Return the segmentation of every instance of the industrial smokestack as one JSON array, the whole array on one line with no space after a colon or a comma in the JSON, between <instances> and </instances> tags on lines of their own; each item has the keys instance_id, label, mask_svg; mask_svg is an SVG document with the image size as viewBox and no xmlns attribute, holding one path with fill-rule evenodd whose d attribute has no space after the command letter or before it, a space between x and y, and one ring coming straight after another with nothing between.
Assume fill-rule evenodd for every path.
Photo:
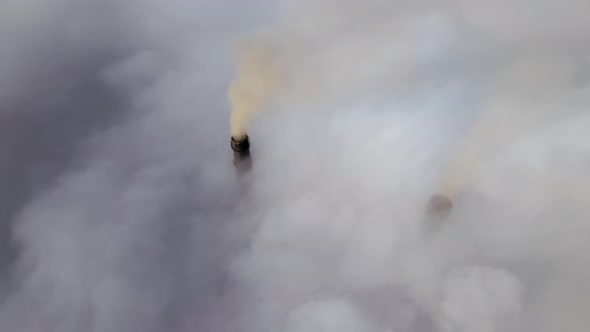
<instances>
[{"instance_id":1,"label":"industrial smokestack","mask_svg":"<svg viewBox=\"0 0 590 332\"><path fill-rule=\"evenodd\" d=\"M447 218L450 214L452 210L453 204L449 197L442 195L438 194L432 196L429 201L427 207L427 214L432 217L442 220Z\"/></svg>"},{"instance_id":2,"label":"industrial smokestack","mask_svg":"<svg viewBox=\"0 0 590 332\"><path fill-rule=\"evenodd\" d=\"M251 169L252 162L250 155L250 144L248 135L244 135L243 137L231 137L231 147L234 153L234 164L239 174L245 173Z\"/></svg>"},{"instance_id":3,"label":"industrial smokestack","mask_svg":"<svg viewBox=\"0 0 590 332\"><path fill-rule=\"evenodd\" d=\"M444 225L444 221L451 213L453 208L453 204L451 199L444 195L438 194L432 196L428 202L426 209L426 219L424 223L425 231L428 236L432 235L437 232Z\"/></svg>"}]
</instances>

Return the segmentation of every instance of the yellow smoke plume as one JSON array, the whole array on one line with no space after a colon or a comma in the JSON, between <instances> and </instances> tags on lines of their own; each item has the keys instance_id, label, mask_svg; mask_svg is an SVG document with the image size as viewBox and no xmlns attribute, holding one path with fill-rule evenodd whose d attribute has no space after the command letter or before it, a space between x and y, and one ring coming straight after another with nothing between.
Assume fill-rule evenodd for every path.
<instances>
[{"instance_id":1,"label":"yellow smoke plume","mask_svg":"<svg viewBox=\"0 0 590 332\"><path fill-rule=\"evenodd\" d=\"M310 1L309 6L295 6L297 10L285 12L280 21L264 29L261 33L239 43L233 53L237 66L236 77L229 87L228 96L232 110L230 122L232 136L239 138L245 135L248 123L256 116L273 108L305 110L314 108L309 106L321 104L331 105L351 98L355 95L372 93L376 89L390 93L394 81L398 83L395 88L407 86L407 78L414 65L414 41L410 38L411 32L402 28L403 18L394 20L393 16L383 19L383 9L375 4L370 8L353 1L336 2L330 3ZM331 9L338 3L338 13Z\"/></svg>"},{"instance_id":2,"label":"yellow smoke plume","mask_svg":"<svg viewBox=\"0 0 590 332\"><path fill-rule=\"evenodd\" d=\"M265 109L278 92L284 86L285 76L284 71L279 62L279 58L277 50L267 43L255 41L247 44L240 44L236 50L236 57L238 61L237 76L230 86L228 92L228 96L232 109L230 120L231 130L232 137L239 138L243 137L246 133L248 123L252 118Z\"/></svg>"},{"instance_id":3,"label":"yellow smoke plume","mask_svg":"<svg viewBox=\"0 0 590 332\"><path fill-rule=\"evenodd\" d=\"M498 144L497 139L501 130L501 125L497 119L498 115L495 111L491 111L485 113L479 118L465 141L451 160L441 185L441 193L446 196L452 199L473 181L482 161L490 152L490 150L494 143Z\"/></svg>"},{"instance_id":4,"label":"yellow smoke plume","mask_svg":"<svg viewBox=\"0 0 590 332\"><path fill-rule=\"evenodd\" d=\"M493 158L498 153L520 140L530 137L531 133L540 132L549 124L551 116L556 113L553 106L550 102L555 91L562 91L563 87L567 82L568 74L571 70L553 64L550 58L540 57L535 59L526 58L521 61L517 62L492 80L498 88L497 93L492 96L456 154L452 157L442 181L441 188L442 194L452 198L473 183L483 163Z\"/></svg>"}]
</instances>

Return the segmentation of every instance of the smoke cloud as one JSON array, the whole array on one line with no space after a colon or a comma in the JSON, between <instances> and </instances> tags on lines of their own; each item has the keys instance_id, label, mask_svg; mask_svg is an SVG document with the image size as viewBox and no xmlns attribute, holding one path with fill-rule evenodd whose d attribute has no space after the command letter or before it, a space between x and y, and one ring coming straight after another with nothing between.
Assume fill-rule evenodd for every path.
<instances>
[{"instance_id":1,"label":"smoke cloud","mask_svg":"<svg viewBox=\"0 0 590 332\"><path fill-rule=\"evenodd\" d=\"M590 24L585 16L590 7L585 1L569 0L553 3L472 0L424 1L283 0L278 2L190 0L128 2L106 0L8 1L0 3L0 165L2 173L0 209L0 330L22 332L168 332L275 331L294 332L339 331L400 332L587 331L590 324L588 245L590 124ZM424 208L429 197L437 192L453 197L454 210L435 235L423 237ZM228 138L247 132L251 137L254 166L243 182L235 176Z\"/></svg>"}]
</instances>

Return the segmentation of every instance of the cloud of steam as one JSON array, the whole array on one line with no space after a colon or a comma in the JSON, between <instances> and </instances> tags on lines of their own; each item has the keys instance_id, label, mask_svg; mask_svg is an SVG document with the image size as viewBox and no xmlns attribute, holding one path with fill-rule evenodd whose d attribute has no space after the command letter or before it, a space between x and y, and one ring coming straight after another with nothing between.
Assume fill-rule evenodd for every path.
<instances>
[{"instance_id":1,"label":"cloud of steam","mask_svg":"<svg viewBox=\"0 0 590 332\"><path fill-rule=\"evenodd\" d=\"M359 310L346 301L338 300L330 300L330 301L311 303L304 305L291 313L286 323L287 324L286 331L290 332L309 331L364 331L375 332L380 330L371 325L371 322L360 313Z\"/></svg>"},{"instance_id":2,"label":"cloud of steam","mask_svg":"<svg viewBox=\"0 0 590 332\"><path fill-rule=\"evenodd\" d=\"M515 315L520 313L522 292L519 281L512 275L504 271L487 268L475 268L471 267L463 270L451 271L444 281L442 291L442 318L443 329L449 331L479 331L484 332L510 329L510 321Z\"/></svg>"},{"instance_id":3,"label":"cloud of steam","mask_svg":"<svg viewBox=\"0 0 590 332\"><path fill-rule=\"evenodd\" d=\"M38 1L24 3L17 1L1 2L0 12L11 19L2 21L0 117L2 185L2 256L10 250L10 257L2 258L3 274L0 314L0 331L214 331L237 323L222 319L234 311L234 300L223 294L231 283L225 272L226 260L236 247L233 237L222 235L233 223L236 200L233 171L227 145L227 119L225 91L231 77L227 51L232 36L266 16L250 4L247 8L210 1L176 1L172 4L149 0L136 5L113 1Z\"/></svg>"},{"instance_id":4,"label":"cloud of steam","mask_svg":"<svg viewBox=\"0 0 590 332\"><path fill-rule=\"evenodd\" d=\"M339 329L341 317L316 304L317 298L339 299L343 294L371 318L350 312L362 326L368 318L371 328L407 331L550 331L564 326L579 332L589 327L580 310L567 306L568 315L545 311L550 300L544 295L556 280L573 277L570 267L585 265L583 233L587 234L588 192L584 183L588 146L580 125L587 122L585 107L590 104L588 67L588 23L577 12L589 6L572 0L567 5L473 1L417 2L298 1L267 31L254 37L253 45L272 46L277 52L271 63L280 69L282 84L265 91L274 104L257 110L300 111L267 114L256 122L252 130L258 150L252 203L264 212L256 215L257 228L251 246L234 267L260 304L247 315L253 330L282 330L281 323L306 314L304 330ZM442 233L424 243L419 231L425 200L434 192L441 192L455 199L455 211ZM572 302L588 303L589 294L583 291ZM585 273L576 267L576 278ZM302 113L306 109L326 112Z\"/></svg>"},{"instance_id":5,"label":"cloud of steam","mask_svg":"<svg viewBox=\"0 0 590 332\"><path fill-rule=\"evenodd\" d=\"M259 2L188 0L126 2L114 1L2 1L0 13L0 104L1 228L4 247L0 319L0 331L65 332L376 331L393 332L588 331L590 305L588 250L588 196L590 69L590 27L586 17L590 4L575 0L562 2L461 0L437 1L342 0ZM437 191L454 197L454 212L435 236L424 239L421 228L426 200ZM229 152L228 117L232 135L250 134L255 165L244 188L239 188Z\"/></svg>"}]
</instances>

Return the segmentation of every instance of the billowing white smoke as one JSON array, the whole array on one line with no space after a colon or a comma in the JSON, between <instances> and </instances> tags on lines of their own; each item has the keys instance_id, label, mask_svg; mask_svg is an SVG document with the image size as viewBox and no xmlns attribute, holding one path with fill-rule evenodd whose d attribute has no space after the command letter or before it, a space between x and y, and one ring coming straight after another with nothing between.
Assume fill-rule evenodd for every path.
<instances>
[{"instance_id":1,"label":"billowing white smoke","mask_svg":"<svg viewBox=\"0 0 590 332\"><path fill-rule=\"evenodd\" d=\"M229 1L149 0L138 2L65 0L52 4L38 0L46 6L16 7L17 1L0 3L0 12L27 12L31 24L13 20L0 22L4 35L2 69L0 100L2 146L0 160L14 160L5 177L20 179L0 188L7 198L22 186L34 187L19 196L6 220L13 223L13 238L18 245L13 281L0 306L0 331L116 332L237 331L275 332L356 331L394 332L588 331L590 295L584 283L590 275L587 259L590 212L588 182L590 79L590 27L586 17L590 4L574 0L564 2L459 0L439 1L281 1L271 8L266 1L244 4ZM255 164L246 196L239 197L229 149L229 107L227 91L234 76L231 56L259 48L265 74L267 58L279 74L260 76L246 69L244 96L253 97L233 135L248 127ZM437 191L453 196L455 208L440 233L423 239L421 225L426 200Z\"/></svg>"},{"instance_id":2,"label":"billowing white smoke","mask_svg":"<svg viewBox=\"0 0 590 332\"><path fill-rule=\"evenodd\" d=\"M510 330L510 323L522 311L521 305L522 290L519 280L514 276L506 271L487 268L472 267L451 272L445 277L442 287L441 323L444 331L471 331L486 332Z\"/></svg>"},{"instance_id":3,"label":"billowing white smoke","mask_svg":"<svg viewBox=\"0 0 590 332\"><path fill-rule=\"evenodd\" d=\"M587 21L575 12L589 6L580 2L540 6L525 1L517 4L478 1L416 2L295 2L281 21L253 38L252 47L268 48L277 75L262 95L268 103L250 114L273 109L286 112L267 113L253 124L252 134L258 150L251 204L261 211L253 216L257 227L250 250L239 259L234 270L260 304L246 314L252 330L277 331L294 315L310 323L298 328L309 331L341 329L342 317L317 304L346 297L360 326L403 331L550 331L562 325L579 332L589 328L579 309L567 308L571 315L544 313L543 294L556 278L568 278L570 266L586 265L582 253L589 248L581 239L587 231L589 189L578 181L588 176L584 161L590 150L581 127L589 122L584 110L590 103L588 65L590 50L583 41L589 38ZM426 198L437 191L455 198L455 212L441 234L424 242L419 231ZM238 81L252 89L264 86L250 83L238 71ZM589 303L590 294L584 293L574 302ZM328 112L301 113L304 109ZM575 316L574 324L562 318Z\"/></svg>"},{"instance_id":4,"label":"billowing white smoke","mask_svg":"<svg viewBox=\"0 0 590 332\"><path fill-rule=\"evenodd\" d=\"M371 325L371 321L361 312L350 303L344 300L334 299L333 300L312 302L303 305L292 312L287 319L285 330L287 332L335 331L352 332L359 331L376 332L381 330Z\"/></svg>"}]
</instances>

